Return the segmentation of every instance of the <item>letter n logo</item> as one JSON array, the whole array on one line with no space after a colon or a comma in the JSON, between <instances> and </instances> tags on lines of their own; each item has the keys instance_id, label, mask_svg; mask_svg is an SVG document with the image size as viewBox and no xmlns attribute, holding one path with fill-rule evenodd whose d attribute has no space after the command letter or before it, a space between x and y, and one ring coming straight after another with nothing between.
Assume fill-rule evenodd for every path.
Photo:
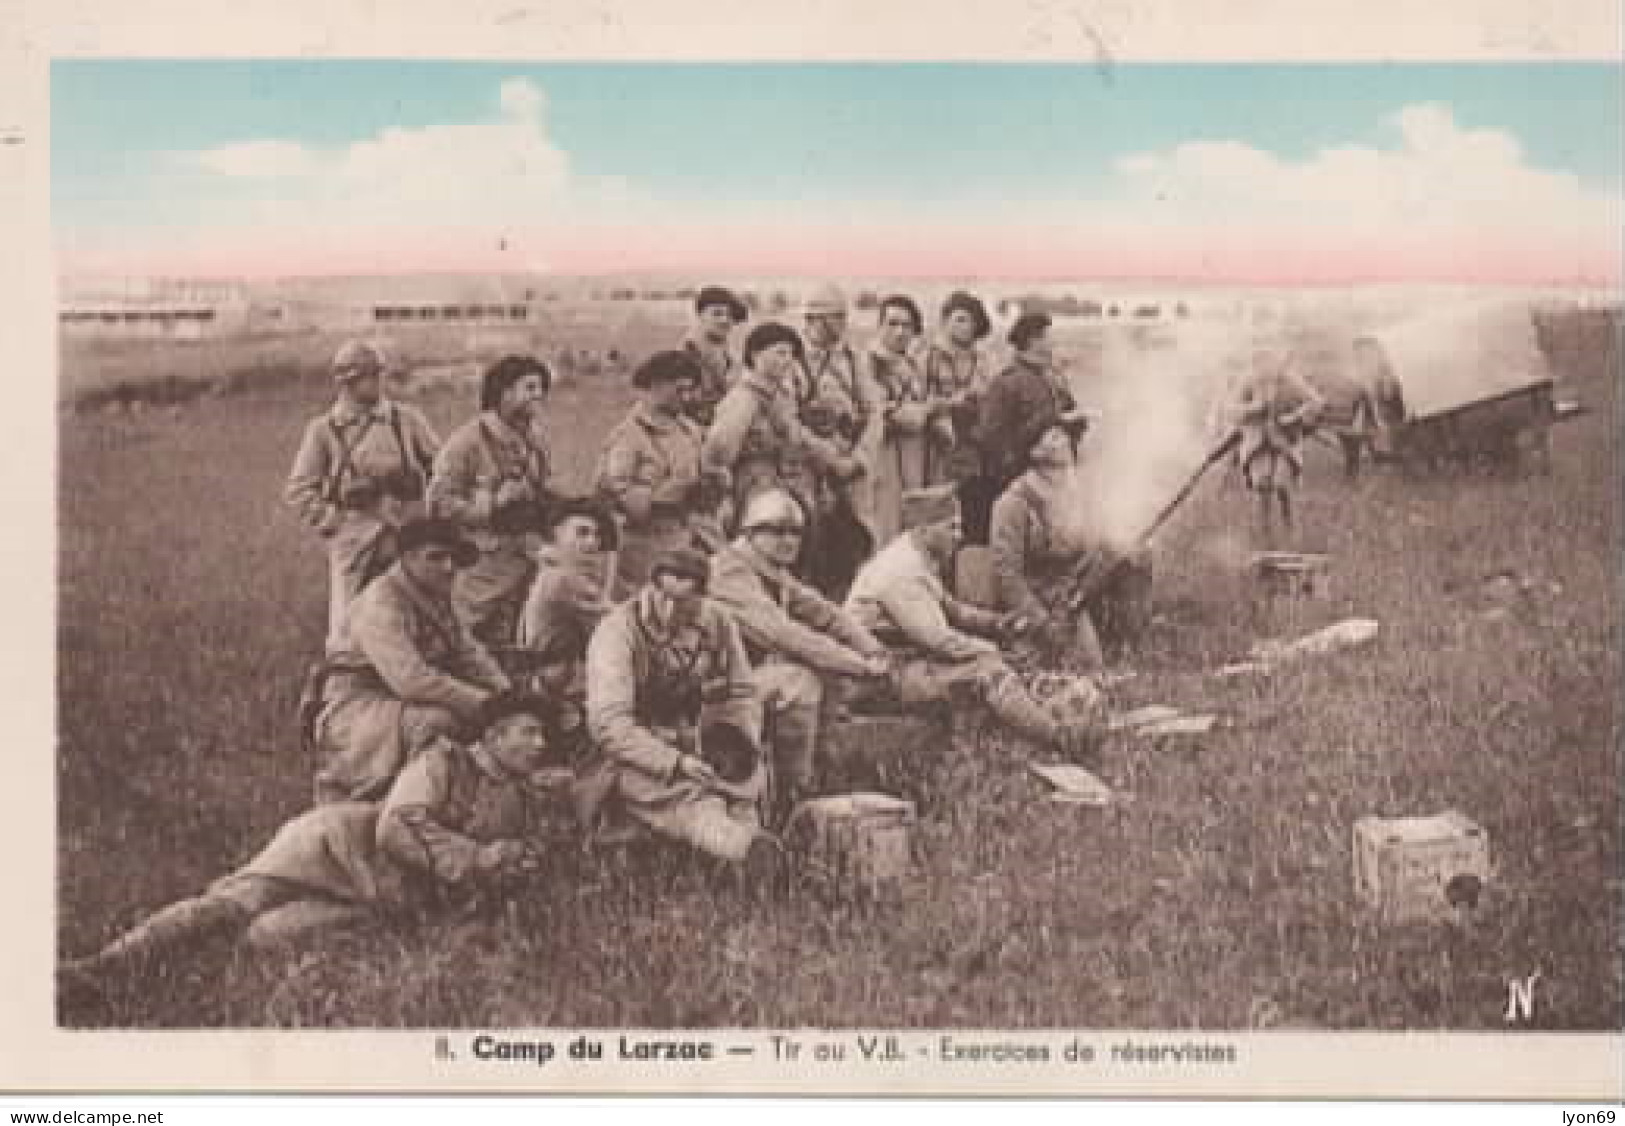
<instances>
[{"instance_id":1,"label":"letter n logo","mask_svg":"<svg viewBox=\"0 0 1625 1126\"><path fill-rule=\"evenodd\" d=\"M1508 990L1507 1005L1504 1015L1504 1021L1508 1023L1519 1022L1527 1023L1533 1019L1535 1008L1535 986L1541 975L1538 970L1525 978L1507 980Z\"/></svg>"}]
</instances>

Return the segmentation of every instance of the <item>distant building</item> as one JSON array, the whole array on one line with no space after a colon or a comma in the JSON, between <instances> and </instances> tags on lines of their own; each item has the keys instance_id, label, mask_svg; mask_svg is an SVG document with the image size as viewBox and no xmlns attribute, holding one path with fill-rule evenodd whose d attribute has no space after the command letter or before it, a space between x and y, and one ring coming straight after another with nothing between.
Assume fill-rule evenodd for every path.
<instances>
[{"instance_id":1,"label":"distant building","mask_svg":"<svg viewBox=\"0 0 1625 1126\"><path fill-rule=\"evenodd\" d=\"M144 278L97 278L65 283L58 313L59 327L66 333L77 336L177 339L193 339L248 330L253 309L242 288L230 282Z\"/></svg>"}]
</instances>

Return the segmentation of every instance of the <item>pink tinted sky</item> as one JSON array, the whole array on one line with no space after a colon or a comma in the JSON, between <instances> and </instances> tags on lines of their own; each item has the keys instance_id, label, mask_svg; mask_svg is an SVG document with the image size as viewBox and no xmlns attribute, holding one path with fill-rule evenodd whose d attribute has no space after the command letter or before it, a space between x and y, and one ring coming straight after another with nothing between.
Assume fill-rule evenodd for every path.
<instances>
[{"instance_id":1,"label":"pink tinted sky","mask_svg":"<svg viewBox=\"0 0 1625 1126\"><path fill-rule=\"evenodd\" d=\"M1240 228L1172 231L1025 225L974 227L879 228L835 227L798 229L780 224L745 224L738 227L598 226L545 234L512 233L494 236L453 227L415 232L354 229L284 238L267 231L216 231L195 239L176 240L160 251L86 252L63 258L69 273L158 273L219 276L343 275L399 271L472 272L538 270L566 275L637 273L840 276L1174 279L1266 284L1410 281L1547 285L1617 286L1621 280L1620 248L1603 240L1555 242L1507 231L1369 234Z\"/></svg>"}]
</instances>

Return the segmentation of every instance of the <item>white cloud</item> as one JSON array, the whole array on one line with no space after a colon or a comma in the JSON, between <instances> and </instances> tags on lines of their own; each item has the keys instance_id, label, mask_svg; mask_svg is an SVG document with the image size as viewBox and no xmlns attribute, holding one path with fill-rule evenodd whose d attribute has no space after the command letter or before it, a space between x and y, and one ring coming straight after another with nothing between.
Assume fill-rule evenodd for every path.
<instances>
[{"instance_id":1,"label":"white cloud","mask_svg":"<svg viewBox=\"0 0 1625 1126\"><path fill-rule=\"evenodd\" d=\"M1386 122L1394 141L1389 147L1330 147L1297 162L1234 140L1196 141L1159 152L1130 154L1115 163L1118 192L1111 204L1117 218L1154 226L1203 228L1220 224L1372 234L1417 233L1517 232L1567 239L1603 238L1618 230L1621 203L1615 197L1588 190L1576 177L1531 166L1514 137L1494 130L1462 128L1445 105L1421 104L1405 107Z\"/></svg>"},{"instance_id":2,"label":"white cloud","mask_svg":"<svg viewBox=\"0 0 1625 1126\"><path fill-rule=\"evenodd\" d=\"M233 178L237 190L256 187L246 181L266 181L248 199L252 222L264 225L287 225L305 229L356 224L377 229L470 226L486 228L557 225L598 208L597 196L624 202L632 192L621 181L604 185L573 175L569 156L548 134L544 91L527 79L509 79L499 88L495 113L487 119L410 128L392 127L341 148L315 149L283 139L252 140L188 155L188 163L215 175Z\"/></svg>"},{"instance_id":3,"label":"white cloud","mask_svg":"<svg viewBox=\"0 0 1625 1126\"><path fill-rule=\"evenodd\" d=\"M319 164L316 154L301 144L277 140L260 140L229 145L193 154L192 161L206 171L229 177L254 179L295 178L309 176L317 171Z\"/></svg>"}]
</instances>

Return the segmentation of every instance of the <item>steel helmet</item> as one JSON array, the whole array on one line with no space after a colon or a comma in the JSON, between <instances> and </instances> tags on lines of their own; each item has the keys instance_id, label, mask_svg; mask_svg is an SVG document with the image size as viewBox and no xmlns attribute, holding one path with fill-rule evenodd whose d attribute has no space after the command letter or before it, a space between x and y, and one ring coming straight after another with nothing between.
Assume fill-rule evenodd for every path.
<instances>
[{"instance_id":1,"label":"steel helmet","mask_svg":"<svg viewBox=\"0 0 1625 1126\"><path fill-rule=\"evenodd\" d=\"M331 366L335 379L345 380L367 369L382 371L388 367L383 350L376 344L359 340L351 340L342 345L334 355Z\"/></svg>"},{"instance_id":2,"label":"steel helmet","mask_svg":"<svg viewBox=\"0 0 1625 1126\"><path fill-rule=\"evenodd\" d=\"M742 531L748 532L764 526L791 524L805 527L806 520L801 505L793 496L781 489L769 489L756 494L748 500L739 526Z\"/></svg>"},{"instance_id":3,"label":"steel helmet","mask_svg":"<svg viewBox=\"0 0 1625 1126\"><path fill-rule=\"evenodd\" d=\"M804 315L822 315L839 314L847 311L848 303L843 292L832 283L825 283L813 291L806 299L804 307Z\"/></svg>"}]
</instances>

